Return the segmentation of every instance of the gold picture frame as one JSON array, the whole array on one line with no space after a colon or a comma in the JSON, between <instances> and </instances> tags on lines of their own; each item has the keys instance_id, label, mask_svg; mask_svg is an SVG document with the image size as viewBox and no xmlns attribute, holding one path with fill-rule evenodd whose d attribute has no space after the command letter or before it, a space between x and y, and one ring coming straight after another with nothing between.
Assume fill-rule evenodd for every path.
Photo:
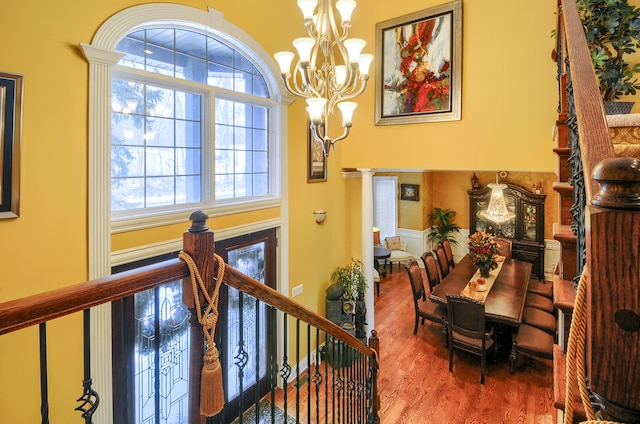
<instances>
[{"instance_id":1,"label":"gold picture frame","mask_svg":"<svg viewBox=\"0 0 640 424\"><path fill-rule=\"evenodd\" d=\"M400 192L401 200L419 201L419 184L401 184L401 188Z\"/></svg>"},{"instance_id":2,"label":"gold picture frame","mask_svg":"<svg viewBox=\"0 0 640 424\"><path fill-rule=\"evenodd\" d=\"M19 216L20 163L21 143L21 122L23 87L23 76L0 72L0 219L15 218Z\"/></svg>"},{"instance_id":3,"label":"gold picture frame","mask_svg":"<svg viewBox=\"0 0 640 424\"><path fill-rule=\"evenodd\" d=\"M376 55L375 92L375 125L384 125L461 120L462 25L462 2L458 0L376 24Z\"/></svg>"},{"instance_id":4,"label":"gold picture frame","mask_svg":"<svg viewBox=\"0 0 640 424\"><path fill-rule=\"evenodd\" d=\"M322 143L314 139L310 127L310 123L308 121L307 130L308 167L307 180L308 183L319 182L327 182L327 158L324 154Z\"/></svg>"}]
</instances>

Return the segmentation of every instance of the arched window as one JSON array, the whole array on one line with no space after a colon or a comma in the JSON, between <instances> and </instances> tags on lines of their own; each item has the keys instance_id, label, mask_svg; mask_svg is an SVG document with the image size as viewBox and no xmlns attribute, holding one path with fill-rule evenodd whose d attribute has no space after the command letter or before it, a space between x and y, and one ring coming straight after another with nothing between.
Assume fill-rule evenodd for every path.
<instances>
[{"instance_id":1,"label":"arched window","mask_svg":"<svg viewBox=\"0 0 640 424\"><path fill-rule=\"evenodd\" d=\"M271 114L274 104L262 72L238 49L205 33L170 25L138 29L128 34L116 45L116 51L126 53L115 68L112 79L111 148L111 210L114 215L126 216L130 211L169 209L177 206L200 204L206 207L239 199L243 201L272 197L271 158Z\"/></svg>"},{"instance_id":2,"label":"arched window","mask_svg":"<svg viewBox=\"0 0 640 424\"><path fill-rule=\"evenodd\" d=\"M90 45L81 45L91 65L90 111L90 204L99 206L100 199L107 195L107 211L112 233L185 221L186 210L203 209L211 216L280 205L280 176L282 172L288 98L280 93L279 72L269 54L243 31L223 19L220 13L212 9L207 12L185 6L172 4L146 4L126 9L110 18L100 29Z\"/></svg>"}]
</instances>

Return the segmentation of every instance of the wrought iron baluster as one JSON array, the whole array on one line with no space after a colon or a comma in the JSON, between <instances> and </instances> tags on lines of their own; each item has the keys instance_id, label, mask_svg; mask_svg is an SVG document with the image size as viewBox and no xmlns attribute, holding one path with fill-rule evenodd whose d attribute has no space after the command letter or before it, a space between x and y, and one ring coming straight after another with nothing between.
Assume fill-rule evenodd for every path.
<instances>
[{"instance_id":1,"label":"wrought iron baluster","mask_svg":"<svg viewBox=\"0 0 640 424\"><path fill-rule=\"evenodd\" d=\"M255 328L256 332L255 337L255 341L256 345L254 351L256 355L255 362L256 360L256 368L255 379L256 383L255 398L254 402L255 406L255 420L256 424L259 424L260 418L260 374L260 331L261 327L260 310L260 302L256 297L255 299L256 323Z\"/></svg>"},{"instance_id":2,"label":"wrought iron baluster","mask_svg":"<svg viewBox=\"0 0 640 424\"><path fill-rule=\"evenodd\" d=\"M295 386L296 400L296 423L300 422L300 416L299 418L300 410L300 356L300 320L296 318L296 364L295 368L296 372Z\"/></svg>"},{"instance_id":3,"label":"wrought iron baluster","mask_svg":"<svg viewBox=\"0 0 640 424\"><path fill-rule=\"evenodd\" d=\"M574 202L570 210L573 217L571 225L572 231L577 238L576 253L577 257L576 266L576 274L573 280L576 289L586 261L586 244L585 221L586 198L585 183L580 147L580 139L577 122L577 118L573 93L573 87L568 57L566 63L568 74L567 90L568 112L567 126L569 130L569 139L570 155L568 159L571 170L571 184L573 188L573 194Z\"/></svg>"},{"instance_id":4,"label":"wrought iron baluster","mask_svg":"<svg viewBox=\"0 0 640 424\"><path fill-rule=\"evenodd\" d=\"M272 423L274 423L275 411L275 389L277 385L277 362L276 357L277 335L276 337L277 329L277 310L268 305L268 310L274 313L273 328L270 328L269 334L271 338L271 344L272 348L269 352L269 376L271 400L270 406L271 410Z\"/></svg>"},{"instance_id":5,"label":"wrought iron baluster","mask_svg":"<svg viewBox=\"0 0 640 424\"><path fill-rule=\"evenodd\" d=\"M243 413L245 409L244 404L244 370L248 362L248 354L245 348L244 337L244 293L239 291L238 302L239 316L238 337L239 335L238 344L238 351L234 358L234 365L236 365L239 382L239 424L243 424Z\"/></svg>"},{"instance_id":6,"label":"wrought iron baluster","mask_svg":"<svg viewBox=\"0 0 640 424\"><path fill-rule=\"evenodd\" d=\"M288 362L288 346L287 339L286 335L288 334L288 314L284 314L283 334L285 335L284 339L283 358L283 363L280 372L283 382L284 409L285 413L284 418L285 424L288 422L287 405L288 398L287 394L288 390L288 380L291 373L291 368Z\"/></svg>"},{"instance_id":7,"label":"wrought iron baluster","mask_svg":"<svg viewBox=\"0 0 640 424\"><path fill-rule=\"evenodd\" d=\"M75 410L82 412L82 416L85 420L86 424L92 424L92 417L96 410L99 404L99 397L96 391L92 387L91 368L90 353L91 355L90 344L90 309L88 309L83 311L83 355L84 367L83 394L76 400L81 403Z\"/></svg>"},{"instance_id":8,"label":"wrought iron baluster","mask_svg":"<svg viewBox=\"0 0 640 424\"><path fill-rule=\"evenodd\" d=\"M320 341L320 333L319 329L316 329L316 357L314 371L311 381L309 385L309 397L311 392L311 382L314 382L316 400L315 398L316 419L315 422L320 424L320 405L319 400L320 390L320 386L322 383L321 364ZM309 410L310 408L311 402L309 402Z\"/></svg>"},{"instance_id":9,"label":"wrought iron baluster","mask_svg":"<svg viewBox=\"0 0 640 424\"><path fill-rule=\"evenodd\" d=\"M307 323L307 377L308 375L307 384L307 420L310 421L312 416L311 413L311 376L312 378L311 371L312 364L311 347L311 325Z\"/></svg>"},{"instance_id":10,"label":"wrought iron baluster","mask_svg":"<svg viewBox=\"0 0 640 424\"><path fill-rule=\"evenodd\" d=\"M40 372L41 403L41 420L42 424L48 424L49 422L48 384L47 350L46 322L39 325Z\"/></svg>"}]
</instances>

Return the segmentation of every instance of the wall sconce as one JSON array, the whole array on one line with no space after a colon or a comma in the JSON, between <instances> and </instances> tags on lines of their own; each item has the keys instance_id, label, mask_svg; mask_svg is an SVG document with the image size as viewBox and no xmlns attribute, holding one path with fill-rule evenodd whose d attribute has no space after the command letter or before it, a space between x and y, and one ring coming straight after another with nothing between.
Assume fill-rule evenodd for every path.
<instances>
[{"instance_id":1,"label":"wall sconce","mask_svg":"<svg viewBox=\"0 0 640 424\"><path fill-rule=\"evenodd\" d=\"M316 223L320 224L325 220L327 212L326 210L317 210L313 212L314 214Z\"/></svg>"}]
</instances>

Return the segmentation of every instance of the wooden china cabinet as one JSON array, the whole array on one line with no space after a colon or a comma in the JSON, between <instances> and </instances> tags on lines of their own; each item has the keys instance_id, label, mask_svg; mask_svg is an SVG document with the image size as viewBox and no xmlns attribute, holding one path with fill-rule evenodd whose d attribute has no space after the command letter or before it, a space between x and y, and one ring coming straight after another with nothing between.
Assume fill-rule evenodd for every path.
<instances>
[{"instance_id":1,"label":"wooden china cabinet","mask_svg":"<svg viewBox=\"0 0 640 424\"><path fill-rule=\"evenodd\" d=\"M508 186L503 191L507 207L510 211L515 213L515 217L509 221L499 224L487 220L480 216L479 212L488 208L492 190L489 187L477 190L468 190L470 209L470 231L484 231L499 236L508 238L512 240L512 257L521 260L533 263L531 276L544 281L544 205L546 194L535 194L516 184L502 183Z\"/></svg>"}]
</instances>

